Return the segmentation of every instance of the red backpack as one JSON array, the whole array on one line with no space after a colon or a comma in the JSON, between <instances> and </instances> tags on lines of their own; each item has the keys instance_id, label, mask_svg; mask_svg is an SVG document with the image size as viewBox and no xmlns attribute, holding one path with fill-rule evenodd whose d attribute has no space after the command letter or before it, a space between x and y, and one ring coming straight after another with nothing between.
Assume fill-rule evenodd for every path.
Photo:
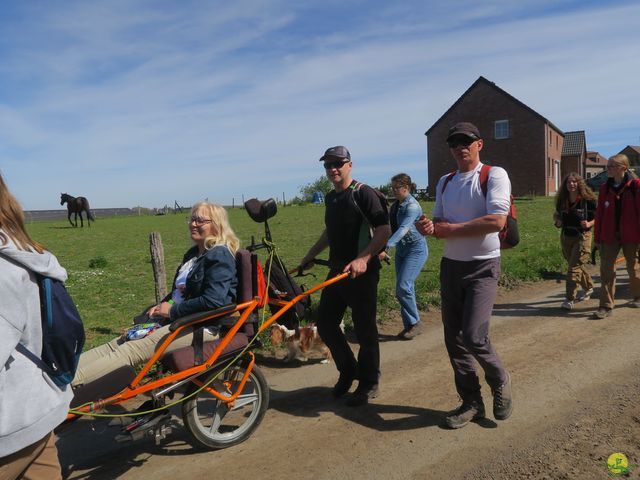
<instances>
[{"instance_id":1,"label":"red backpack","mask_svg":"<svg viewBox=\"0 0 640 480\"><path fill-rule=\"evenodd\" d=\"M517 221L517 213L513 198L513 197L510 193L510 205L505 225L499 233L500 245L500 249L506 249L514 247L518 244L520 240ZM480 184L483 194L486 199L487 191L487 187L490 165L482 165L480 172ZM443 194L449 182L458 171L453 171L445 179L441 193Z\"/></svg>"}]
</instances>

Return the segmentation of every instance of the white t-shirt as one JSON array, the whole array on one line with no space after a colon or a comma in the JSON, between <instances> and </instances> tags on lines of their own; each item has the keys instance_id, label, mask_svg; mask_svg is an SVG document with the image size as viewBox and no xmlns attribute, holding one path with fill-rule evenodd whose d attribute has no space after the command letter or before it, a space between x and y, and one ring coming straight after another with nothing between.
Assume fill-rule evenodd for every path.
<instances>
[{"instance_id":1,"label":"white t-shirt","mask_svg":"<svg viewBox=\"0 0 640 480\"><path fill-rule=\"evenodd\" d=\"M482 162L472 171L463 173L458 170L449 182L443 194L442 190L447 174L439 179L436 189L436 202L433 212L433 218L439 217L453 224L465 222L490 214L508 215L510 205L511 186L507 173L503 168L494 166L489 171L487 186L487 194L485 198L480 185L480 171ZM497 232L473 237L454 237L445 239L444 257L454 260L461 261L483 260L500 256L500 243Z\"/></svg>"},{"instance_id":2,"label":"white t-shirt","mask_svg":"<svg viewBox=\"0 0 640 480\"><path fill-rule=\"evenodd\" d=\"M189 274L192 269L194 264L198 257L193 257L182 265L176 278L175 283L176 287L174 289L172 293L172 299L175 304L180 304L184 299L184 292L186 288L186 281Z\"/></svg>"}]
</instances>

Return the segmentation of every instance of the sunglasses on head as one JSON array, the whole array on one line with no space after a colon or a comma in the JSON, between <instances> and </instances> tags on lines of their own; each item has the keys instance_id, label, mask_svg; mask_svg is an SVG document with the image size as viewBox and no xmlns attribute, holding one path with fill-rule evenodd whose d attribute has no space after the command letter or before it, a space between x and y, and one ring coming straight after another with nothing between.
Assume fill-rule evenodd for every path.
<instances>
[{"instance_id":1,"label":"sunglasses on head","mask_svg":"<svg viewBox=\"0 0 640 480\"><path fill-rule=\"evenodd\" d=\"M324 167L327 171L328 170L335 168L339 170L340 169L347 163L350 162L347 160L345 161L338 161L324 162Z\"/></svg>"},{"instance_id":2,"label":"sunglasses on head","mask_svg":"<svg viewBox=\"0 0 640 480\"><path fill-rule=\"evenodd\" d=\"M455 138L457 137L455 137L447 141L449 148L455 148L459 146L467 147L469 146L478 139L464 136L462 137Z\"/></svg>"}]
</instances>

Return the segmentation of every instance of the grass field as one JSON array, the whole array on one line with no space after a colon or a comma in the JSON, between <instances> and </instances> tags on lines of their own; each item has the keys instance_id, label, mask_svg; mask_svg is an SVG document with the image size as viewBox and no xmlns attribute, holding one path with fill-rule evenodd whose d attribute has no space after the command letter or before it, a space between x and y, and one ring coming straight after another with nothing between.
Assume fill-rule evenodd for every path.
<instances>
[{"instance_id":1,"label":"grass field","mask_svg":"<svg viewBox=\"0 0 640 480\"><path fill-rule=\"evenodd\" d=\"M72 228L63 220L52 222L34 222L28 225L29 233L56 255L69 274L67 286L77 305L85 323L88 347L94 346L119 334L131 321L132 317L154 302L155 295L149 249L149 234L153 231L160 232L163 242L169 284L183 253L191 246L187 226L187 213L173 215L99 218L90 228ZM531 198L517 201L521 242L517 248L503 252L503 285L509 287L523 280L536 280L547 274L564 271L564 261L561 255L557 231L552 224L553 198ZM271 232L286 266L293 268L322 232L324 207L315 205L280 207L277 215L270 222ZM420 308L439 304L438 281L439 265L443 242L429 238L429 258L417 282L418 301ZM394 268L385 265L381 273L379 292L380 321L398 308L394 295ZM263 226L252 221L243 209L232 209L229 213L230 219L243 245L248 245L253 235L259 242L264 233ZM312 271L317 277L304 277L302 283L312 285L322 280L326 274L326 268L317 266ZM422 203L426 213L430 214L433 203Z\"/></svg>"}]
</instances>

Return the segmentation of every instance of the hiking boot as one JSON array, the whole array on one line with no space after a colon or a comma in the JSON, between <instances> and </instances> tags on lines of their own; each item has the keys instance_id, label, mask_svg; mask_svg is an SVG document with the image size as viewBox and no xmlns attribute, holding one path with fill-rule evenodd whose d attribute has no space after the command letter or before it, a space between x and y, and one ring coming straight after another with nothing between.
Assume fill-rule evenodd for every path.
<instances>
[{"instance_id":1,"label":"hiking boot","mask_svg":"<svg viewBox=\"0 0 640 480\"><path fill-rule=\"evenodd\" d=\"M494 418L498 420L506 420L511 415L513 408L511 384L510 376L507 372L507 380L502 385L495 389L492 389L493 397L493 408Z\"/></svg>"},{"instance_id":2,"label":"hiking boot","mask_svg":"<svg viewBox=\"0 0 640 480\"><path fill-rule=\"evenodd\" d=\"M400 339L404 339L404 336L408 329L407 328L403 328L403 330L397 334L397 338Z\"/></svg>"},{"instance_id":3,"label":"hiking boot","mask_svg":"<svg viewBox=\"0 0 640 480\"><path fill-rule=\"evenodd\" d=\"M405 329L404 333L401 338L405 340L410 340L421 334L423 329L422 326L422 322L420 321L415 324L406 329Z\"/></svg>"},{"instance_id":4,"label":"hiking boot","mask_svg":"<svg viewBox=\"0 0 640 480\"><path fill-rule=\"evenodd\" d=\"M592 294L593 294L594 290L593 288L589 288L581 293L578 298L577 301L584 301L590 299Z\"/></svg>"},{"instance_id":5,"label":"hiking boot","mask_svg":"<svg viewBox=\"0 0 640 480\"><path fill-rule=\"evenodd\" d=\"M369 400L377 397L379 393L379 384L363 384L361 381L358 386L354 392L346 401L346 405L352 407L359 406L367 404Z\"/></svg>"},{"instance_id":6,"label":"hiking boot","mask_svg":"<svg viewBox=\"0 0 640 480\"><path fill-rule=\"evenodd\" d=\"M455 410L449 413L445 418L445 425L452 429L457 429L466 426L469 422L473 420L485 418L485 408L481 399L479 400L463 400L463 403Z\"/></svg>"},{"instance_id":7,"label":"hiking boot","mask_svg":"<svg viewBox=\"0 0 640 480\"><path fill-rule=\"evenodd\" d=\"M565 299L561 305L562 308L569 311L573 309L574 305L574 301L566 299Z\"/></svg>"},{"instance_id":8,"label":"hiking boot","mask_svg":"<svg viewBox=\"0 0 640 480\"><path fill-rule=\"evenodd\" d=\"M337 382L334 386L332 390L332 395L337 398L341 397L349 392L353 382L356 378L355 374L348 372L340 372L339 378Z\"/></svg>"},{"instance_id":9,"label":"hiking boot","mask_svg":"<svg viewBox=\"0 0 640 480\"><path fill-rule=\"evenodd\" d=\"M609 316L611 316L612 312L612 310L608 308L600 307L593 314L593 319L603 319Z\"/></svg>"}]
</instances>

